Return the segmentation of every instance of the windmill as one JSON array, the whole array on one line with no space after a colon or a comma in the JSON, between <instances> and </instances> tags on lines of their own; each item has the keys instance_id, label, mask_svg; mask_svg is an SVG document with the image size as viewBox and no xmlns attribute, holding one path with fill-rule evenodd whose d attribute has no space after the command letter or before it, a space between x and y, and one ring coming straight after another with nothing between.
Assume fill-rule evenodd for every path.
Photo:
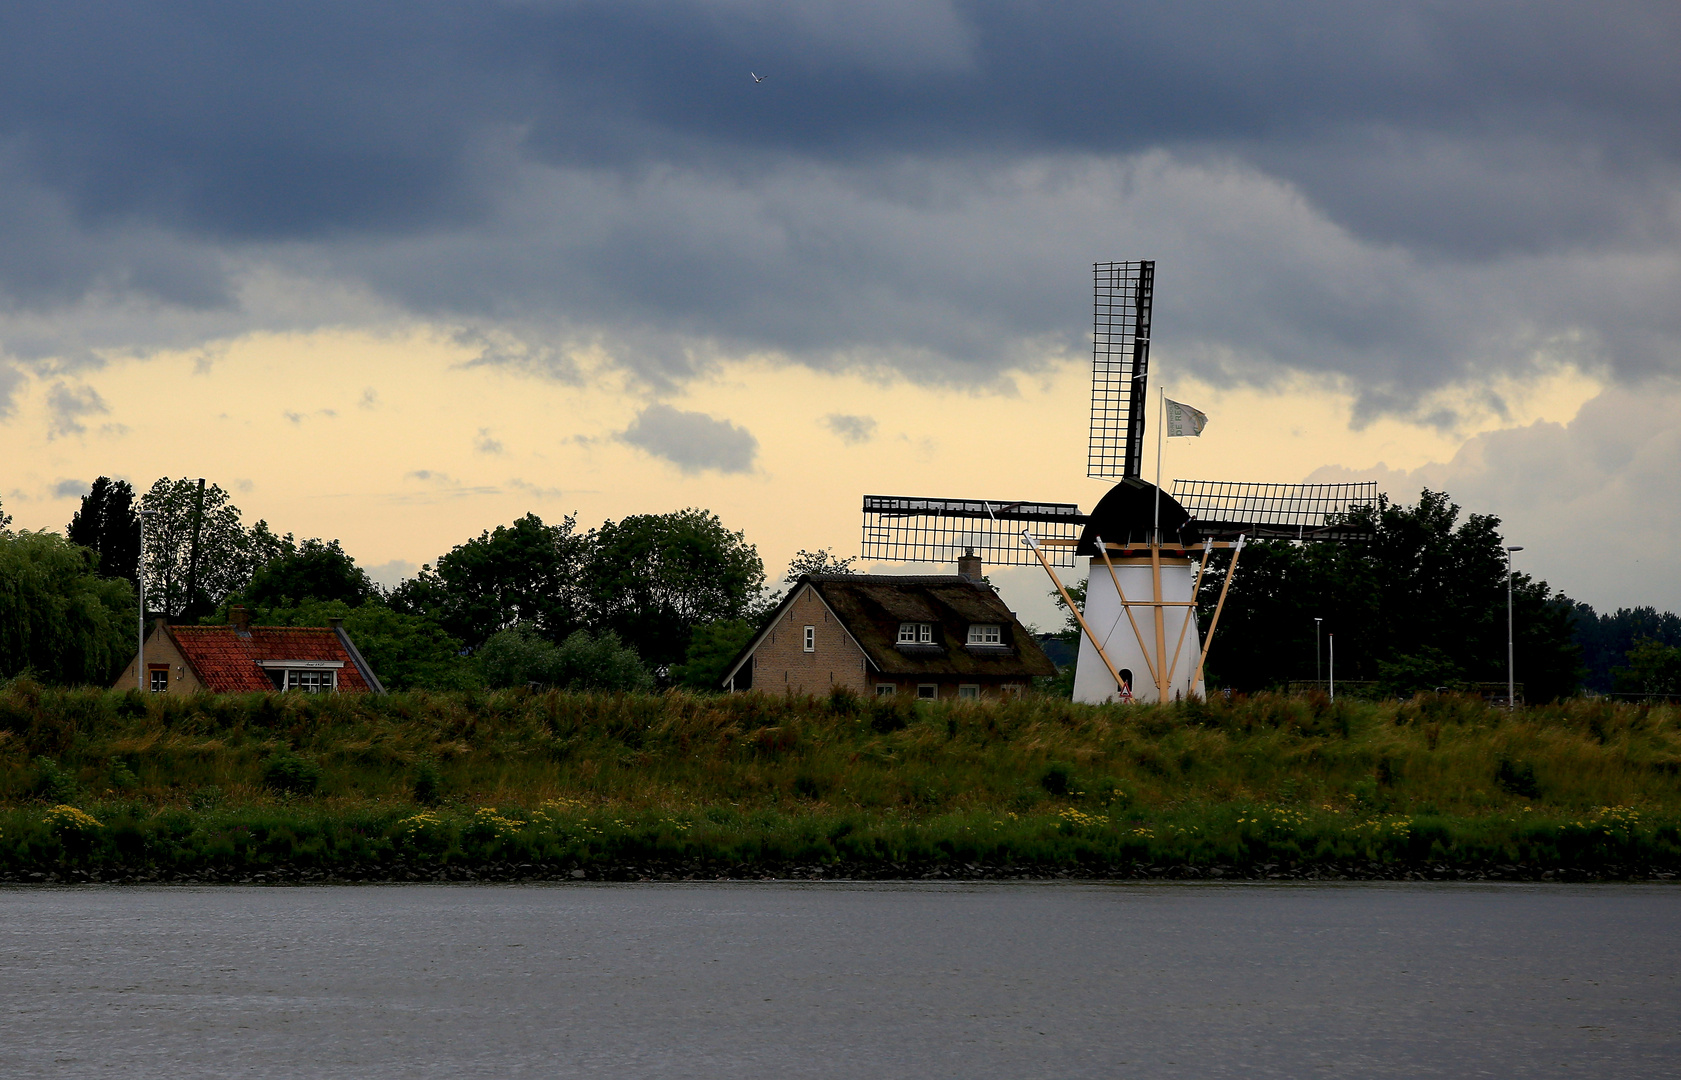
<instances>
[{"instance_id":1,"label":"windmill","mask_svg":"<svg viewBox=\"0 0 1681 1080\"><path fill-rule=\"evenodd\" d=\"M1160 701L1202 693L1206 657L1245 542L1259 538L1330 543L1366 535L1353 512L1376 501L1376 483L1296 484L1178 480L1170 493L1157 484L1143 480L1142 463L1148 413L1147 384L1155 263L1138 261L1094 263L1093 355L1087 477L1117 481L1087 515L1076 504L1020 500L864 496L862 557L875 561L943 562L967 553L1000 565L1042 565L1082 628L1073 697L1079 702ZM1232 555L1206 635L1197 627L1196 602L1213 550L1229 549ZM1055 568L1072 568L1087 559L1087 589L1084 607L1076 606Z\"/></svg>"}]
</instances>

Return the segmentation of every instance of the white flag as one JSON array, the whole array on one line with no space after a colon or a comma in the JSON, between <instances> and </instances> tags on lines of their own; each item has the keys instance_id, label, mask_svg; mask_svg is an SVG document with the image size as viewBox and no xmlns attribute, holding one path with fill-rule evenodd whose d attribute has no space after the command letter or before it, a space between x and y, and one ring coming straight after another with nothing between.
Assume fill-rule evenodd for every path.
<instances>
[{"instance_id":1,"label":"white flag","mask_svg":"<svg viewBox=\"0 0 1681 1080\"><path fill-rule=\"evenodd\" d=\"M1198 410L1170 399L1164 399L1166 407L1166 423L1165 434L1169 437L1179 437L1200 436L1207 423L1207 415Z\"/></svg>"}]
</instances>

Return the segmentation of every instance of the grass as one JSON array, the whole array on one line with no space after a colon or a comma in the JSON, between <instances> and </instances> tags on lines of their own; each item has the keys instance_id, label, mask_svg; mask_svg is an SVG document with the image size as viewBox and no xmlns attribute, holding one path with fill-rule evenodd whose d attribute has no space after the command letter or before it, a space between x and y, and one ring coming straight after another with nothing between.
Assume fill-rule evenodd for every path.
<instances>
[{"instance_id":1,"label":"grass","mask_svg":"<svg viewBox=\"0 0 1681 1080\"><path fill-rule=\"evenodd\" d=\"M534 874L781 872L795 867L864 875L945 872L1252 874L1308 871L1362 875L1451 871L1620 875L1681 870L1681 708L1586 701L1508 711L1452 695L1382 703L1268 696L1168 706L1090 707L1042 697L1003 704L789 697L498 693L369 697L284 695L170 697L41 687L18 681L0 690L0 875L227 876L231 875L430 876L526 867Z\"/></svg>"}]
</instances>

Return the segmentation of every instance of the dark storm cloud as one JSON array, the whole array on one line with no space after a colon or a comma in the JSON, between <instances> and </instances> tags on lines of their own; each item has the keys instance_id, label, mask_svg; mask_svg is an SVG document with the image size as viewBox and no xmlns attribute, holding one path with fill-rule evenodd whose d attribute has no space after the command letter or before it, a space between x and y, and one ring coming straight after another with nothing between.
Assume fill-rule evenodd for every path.
<instances>
[{"instance_id":1,"label":"dark storm cloud","mask_svg":"<svg viewBox=\"0 0 1681 1080\"><path fill-rule=\"evenodd\" d=\"M1677 177L1681 175L1681 10L1670 4L1200 4L857 2L556 3L8 5L0 17L0 348L15 357L97 357L101 349L179 344L244 329L417 315L455 321L491 362L575 380L565 347L596 342L657 385L686 377L718 353L771 348L820 366L883 366L938 380L984 379L1007 365L1084 349L1086 263L1143 255L1163 260L1163 334L1205 376L1255 379L1288 367L1350 375L1372 411L1405 406L1421 388L1488 367L1522 368L1539 348L1635 373L1673 365ZM344 283L330 305L300 300L296 283Z\"/></svg>"}]
</instances>

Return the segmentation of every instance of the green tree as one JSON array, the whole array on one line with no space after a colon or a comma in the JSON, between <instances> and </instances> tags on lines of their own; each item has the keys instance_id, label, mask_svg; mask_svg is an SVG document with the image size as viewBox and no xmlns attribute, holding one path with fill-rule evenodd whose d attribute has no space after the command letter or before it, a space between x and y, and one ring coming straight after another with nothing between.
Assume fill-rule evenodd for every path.
<instances>
[{"instance_id":1,"label":"green tree","mask_svg":"<svg viewBox=\"0 0 1681 1080\"><path fill-rule=\"evenodd\" d=\"M498 688L532 685L577 691L590 690L645 692L654 689L654 679L633 648L623 645L611 631L596 636L584 630L575 631L558 645L546 639L537 628L521 624L496 633L476 655L487 685Z\"/></svg>"},{"instance_id":2,"label":"green tree","mask_svg":"<svg viewBox=\"0 0 1681 1080\"><path fill-rule=\"evenodd\" d=\"M342 619L347 633L387 690L459 690L476 688L482 683L474 663L463 654L463 645L426 616L395 611L374 599L354 607L341 600L311 599L272 607L249 605L249 614L254 625L291 626L328 626L333 618ZM227 621L226 604L215 621Z\"/></svg>"},{"instance_id":3,"label":"green tree","mask_svg":"<svg viewBox=\"0 0 1681 1080\"><path fill-rule=\"evenodd\" d=\"M528 514L508 526L500 526L458 546L393 591L391 602L396 610L430 615L450 634L476 649L499 631L525 622L550 641L558 641L583 625L581 580L589 544L589 538L575 534L575 516L567 516L559 525L547 525L536 514Z\"/></svg>"},{"instance_id":4,"label":"green tree","mask_svg":"<svg viewBox=\"0 0 1681 1080\"><path fill-rule=\"evenodd\" d=\"M9 529L13 519L12 516L4 511L3 504L0 504L0 532Z\"/></svg>"},{"instance_id":5,"label":"green tree","mask_svg":"<svg viewBox=\"0 0 1681 1080\"><path fill-rule=\"evenodd\" d=\"M591 621L597 629L612 630L657 669L668 669L685 657L693 630L704 623L745 617L764 587L764 569L756 550L741 533L728 531L717 516L704 510L692 508L661 515L635 515L616 522L609 520L592 533L593 548L586 572Z\"/></svg>"},{"instance_id":6,"label":"green tree","mask_svg":"<svg viewBox=\"0 0 1681 1080\"><path fill-rule=\"evenodd\" d=\"M1413 507L1392 503L1386 496L1366 514L1372 536L1360 542L1307 544L1268 540L1245 547L1210 654L1209 673L1213 684L1258 690L1315 673L1315 617L1322 618L1324 633L1335 636L1338 678L1386 679L1419 685L1455 672L1466 680L1503 681L1506 674L1506 559L1497 517L1475 514L1460 522L1460 509L1444 494L1426 490ZM1582 671L1572 633L1573 605L1541 582L1519 572L1512 581L1517 675L1531 701L1549 700L1575 691ZM1217 553L1199 599L1200 622L1207 627L1230 554Z\"/></svg>"},{"instance_id":7,"label":"green tree","mask_svg":"<svg viewBox=\"0 0 1681 1080\"><path fill-rule=\"evenodd\" d=\"M337 600L353 607L363 604L376 594L376 588L366 574L342 548L336 539L325 543L318 539L308 539L271 559L256 569L249 584L240 592L247 604L273 607L309 599L328 601Z\"/></svg>"},{"instance_id":8,"label":"green tree","mask_svg":"<svg viewBox=\"0 0 1681 1080\"><path fill-rule=\"evenodd\" d=\"M27 670L49 683L109 685L134 652L136 623L133 589L120 578L102 579L95 574L96 555L52 533L0 532L0 677L11 678Z\"/></svg>"},{"instance_id":9,"label":"green tree","mask_svg":"<svg viewBox=\"0 0 1681 1080\"><path fill-rule=\"evenodd\" d=\"M101 476L96 479L67 527L65 535L70 542L92 550L98 555L98 574L104 577L119 577L136 584L140 544L139 535L139 519L134 506L134 490L128 482Z\"/></svg>"},{"instance_id":10,"label":"green tree","mask_svg":"<svg viewBox=\"0 0 1681 1080\"><path fill-rule=\"evenodd\" d=\"M697 690L718 690L728 664L755 635L755 625L745 620L720 620L702 625L694 630L684 661L671 669L670 678L673 683Z\"/></svg>"},{"instance_id":11,"label":"green tree","mask_svg":"<svg viewBox=\"0 0 1681 1080\"><path fill-rule=\"evenodd\" d=\"M224 597L244 587L257 567L284 552L292 543L291 536L276 537L262 520L248 532L243 527L240 510L230 502L227 492L215 484L206 484L200 506L198 480L160 478L141 500L145 514L147 597L148 609L167 613L174 618L193 619L214 609ZM192 564L195 533L198 550L196 569ZM195 596L192 577L197 575Z\"/></svg>"},{"instance_id":12,"label":"green tree","mask_svg":"<svg viewBox=\"0 0 1681 1080\"><path fill-rule=\"evenodd\" d=\"M1636 643L1625 655L1624 665L1612 670L1616 692L1658 697L1681 695L1681 649L1651 638L1644 638Z\"/></svg>"}]
</instances>

